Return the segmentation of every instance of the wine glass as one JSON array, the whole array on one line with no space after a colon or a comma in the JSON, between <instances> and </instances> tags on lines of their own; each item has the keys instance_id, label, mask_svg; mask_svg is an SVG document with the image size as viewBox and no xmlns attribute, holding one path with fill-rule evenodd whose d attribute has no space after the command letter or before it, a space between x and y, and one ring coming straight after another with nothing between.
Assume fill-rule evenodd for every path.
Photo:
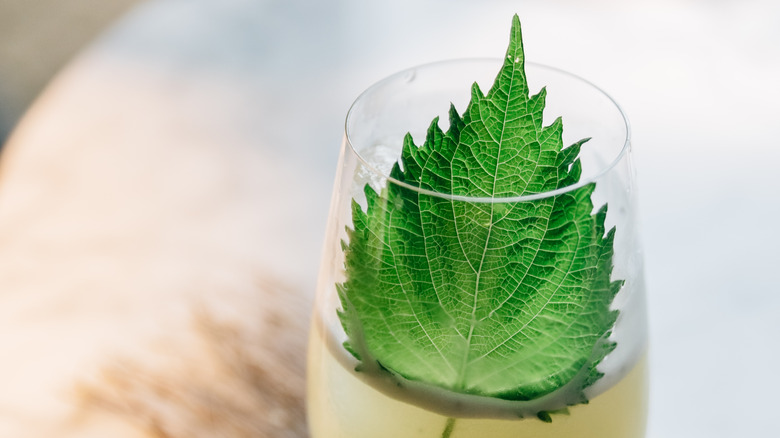
<instances>
[{"instance_id":1,"label":"wine glass","mask_svg":"<svg viewBox=\"0 0 780 438\"><path fill-rule=\"evenodd\" d=\"M562 117L564 147L590 137L580 151L581 173L578 181L558 189L514 197L471 196L427 189L414 181L397 177L404 166L398 164L407 132L416 146L423 143L435 118L444 132L454 122L449 118L450 104L461 115L470 101L472 82L487 91L502 64L502 59L469 59L434 63L405 70L380 81L361 94L348 112L326 235L311 330L308 363L308 415L313 438L419 437L423 438L512 437L644 437L647 406L647 337L642 255L638 238L635 178L631 160L629 123L616 102L593 84L559 69L529 63L525 66L531 94L546 86L545 126ZM447 235L449 228L465 222L476 223L501 211L538 211L591 187L592 217L603 214L598 240L611 239L612 264L605 281L619 289L607 305L615 318L613 327L589 347L598 358L593 370L583 366L562 389L546 392L543 388L534 397L484 396L478 388L512 375L539 373L533 354L518 357L528 365L510 372L480 374L485 354L465 360L452 372L470 376L473 385L446 385L452 351L433 352L412 347L404 351L375 338L419 345L446 345L468 357L471 353L452 340L461 336L453 309L459 300L474 298L473 315L482 315L469 326L470 349L478 340L491 343L493 335L516 323L530 307L541 314L556 299L528 292L522 299L493 297L479 301L468 279L438 268L459 257L470 259L468 244L454 245L429 234ZM410 224L406 234L383 230L395 219L394 212L416 206L444 205L452 210L453 219L437 226L428 215L419 220L432 230L419 244L411 241L422 232ZM386 279L387 251L396 251L398 282ZM542 386L560 377L557 371L541 377ZM427 274L433 287L420 286L416 276ZM386 294L381 286L389 282L396 288ZM384 222L366 229L366 220ZM412 359L424 365L404 367ZM489 319L503 317L505 325ZM350 300L364 300L362 308ZM371 207L382 214L366 213ZM540 328L540 340L548 333ZM355 292L360 287L377 289ZM502 266L507 277L514 275Z\"/></svg>"}]
</instances>

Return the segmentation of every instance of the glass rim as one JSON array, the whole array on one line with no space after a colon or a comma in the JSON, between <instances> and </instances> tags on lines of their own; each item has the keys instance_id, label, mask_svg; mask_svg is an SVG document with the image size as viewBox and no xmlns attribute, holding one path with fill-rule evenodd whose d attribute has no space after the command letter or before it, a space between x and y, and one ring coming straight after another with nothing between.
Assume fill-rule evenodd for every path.
<instances>
[{"instance_id":1,"label":"glass rim","mask_svg":"<svg viewBox=\"0 0 780 438\"><path fill-rule=\"evenodd\" d=\"M355 148L350 133L350 120L358 104L366 96L383 85L418 69L465 62L502 62L504 58L477 57L473 58L456 58L426 63L404 69L389 75L372 84L359 94L349 107L345 120L345 138L350 150L365 167L388 182L415 192L452 201L461 201L475 203L511 203L532 201L549 198L576 190L595 182L615 168L623 159L630 148L631 132L631 127L627 116L620 104L600 87L586 79L562 69L544 64L525 61L525 67L530 66L564 75L581 83L588 86L608 99L617 110L625 126L625 137L619 151L611 161L596 173L573 184L550 191L518 196L496 197L480 197L440 192L419 187L399 180L380 170L372 164Z\"/></svg>"}]
</instances>

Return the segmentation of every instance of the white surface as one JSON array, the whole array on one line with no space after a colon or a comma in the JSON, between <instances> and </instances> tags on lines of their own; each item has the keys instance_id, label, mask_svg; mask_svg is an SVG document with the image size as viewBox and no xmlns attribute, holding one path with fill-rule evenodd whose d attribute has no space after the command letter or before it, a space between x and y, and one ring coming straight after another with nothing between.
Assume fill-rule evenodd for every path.
<instances>
[{"instance_id":1,"label":"white surface","mask_svg":"<svg viewBox=\"0 0 780 438\"><path fill-rule=\"evenodd\" d=\"M231 248L219 270L205 269L214 256L181 267L177 287L205 278L218 283L236 279L235 262L292 275L303 288L312 287L344 116L350 102L367 86L390 73L420 63L455 57L503 55L511 14L520 13L528 59L579 73L614 95L632 119L641 197L649 293L652 386L649 438L775 436L780 430L772 418L780 383L777 376L780 291L774 270L778 262L780 202L780 126L777 122L780 93L780 4L771 0L672 1L658 0L527 1L401 0L393 2L337 1L159 0L137 9L70 67L29 114L3 157L3 186L0 191L0 230L25 221L29 235L1 235L0 276L7 285L42 282L39 265L69 258L63 246L42 258L35 248L48 248L55 229L83 219L82 211L135 212L127 224L145 223L163 235L167 252L193 249L176 236L206 235L204 248ZM12 400L33 376L23 365L37 362L30 350L15 346L28 330L43 339L43 328L24 305L21 287L2 290L0 345L17 358L18 370L4 376L17 390L0 394L0 437L22 408L30 417L41 409ZM167 184L146 201L132 200L133 182ZM100 339L83 346L84 355L69 359L54 353L44 361L74 366L90 357ZM147 216L147 202L174 209L162 227ZM66 294L80 283L66 277L48 279L49 289ZM34 196L48 178L47 192L61 203L40 205ZM126 307L119 290L98 309ZM226 188L234 198L211 196L212 204L204 204L205 193ZM190 175L179 189L167 171ZM53 385L41 386L39 396L52 398ZM123 229L102 230L96 220L93 233L118 233ZM145 319L149 331L159 330L154 319ZM216 222L189 220L217 215ZM76 330L70 321L59 321L66 330ZM97 156L101 169L87 162Z\"/></svg>"}]
</instances>

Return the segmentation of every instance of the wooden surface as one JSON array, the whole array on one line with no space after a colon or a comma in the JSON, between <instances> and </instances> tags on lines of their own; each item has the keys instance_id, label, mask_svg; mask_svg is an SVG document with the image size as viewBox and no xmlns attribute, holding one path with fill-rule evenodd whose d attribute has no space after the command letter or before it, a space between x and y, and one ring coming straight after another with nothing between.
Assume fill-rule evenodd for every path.
<instances>
[{"instance_id":1,"label":"wooden surface","mask_svg":"<svg viewBox=\"0 0 780 438\"><path fill-rule=\"evenodd\" d=\"M227 320L235 327L264 327L259 322L280 311L292 316L288 347L297 354L297 363L285 366L302 378L302 346L326 214L331 181L309 181L313 175L325 175L274 151L285 142L269 143L276 134L257 118L274 110L261 96L268 84L233 69L213 70L184 53L161 59L124 51L136 32L157 14L151 9L130 20L71 63L28 113L4 150L0 172L0 399L0 437L143 437L132 421L80 406L79 386L100 380L102 371L125 359L155 370L183 370L195 380L210 375L205 370L184 368L179 362L209 363L212 353L197 343L196 316L200 310ZM269 292L278 282L297 296L273 299ZM271 341L265 340L252 351L269 349ZM299 380L297 397L303 397Z\"/></svg>"}]
</instances>

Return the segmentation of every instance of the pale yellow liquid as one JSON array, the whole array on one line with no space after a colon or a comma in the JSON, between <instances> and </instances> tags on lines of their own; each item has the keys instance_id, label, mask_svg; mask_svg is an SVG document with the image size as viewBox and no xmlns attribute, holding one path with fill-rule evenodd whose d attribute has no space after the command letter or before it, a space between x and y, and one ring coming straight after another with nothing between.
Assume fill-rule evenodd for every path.
<instances>
[{"instance_id":1,"label":"pale yellow liquid","mask_svg":"<svg viewBox=\"0 0 780 438\"><path fill-rule=\"evenodd\" d=\"M353 371L346 368L333 356L316 324L310 338L308 372L308 409L311 438L441 438L448 420L446 416L392 398L360 380ZM569 408L570 414L553 414L551 423L546 423L534 418L511 420L463 418L456 419L450 438L640 438L644 436L646 417L647 382L646 359L642 358L632 370L613 386L590 400L589 404L577 405Z\"/></svg>"}]
</instances>

